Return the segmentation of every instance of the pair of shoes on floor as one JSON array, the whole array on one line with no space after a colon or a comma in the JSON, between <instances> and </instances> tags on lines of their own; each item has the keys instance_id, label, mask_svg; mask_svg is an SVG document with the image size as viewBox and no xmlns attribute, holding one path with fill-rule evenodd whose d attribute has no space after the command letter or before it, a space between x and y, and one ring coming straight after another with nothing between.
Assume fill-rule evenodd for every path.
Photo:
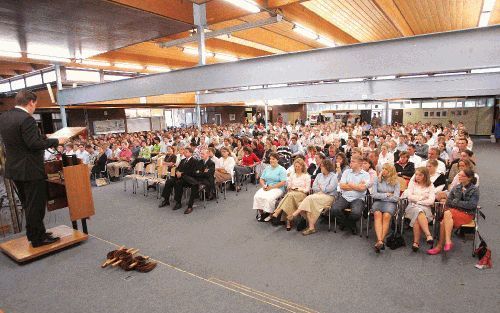
<instances>
[{"instance_id":1,"label":"pair of shoes on floor","mask_svg":"<svg viewBox=\"0 0 500 313\"><path fill-rule=\"evenodd\" d=\"M313 234L317 232L316 229L308 229L304 231L301 233L305 236Z\"/></svg>"},{"instance_id":2,"label":"pair of shoes on floor","mask_svg":"<svg viewBox=\"0 0 500 313\"><path fill-rule=\"evenodd\" d=\"M257 221L261 222L265 222L265 221L270 215L271 214L265 212L261 214L257 214L256 218L257 220Z\"/></svg>"},{"instance_id":3,"label":"pair of shoes on floor","mask_svg":"<svg viewBox=\"0 0 500 313\"><path fill-rule=\"evenodd\" d=\"M170 203L168 199L164 199L159 205L159 208L167 206L171 205L170 204Z\"/></svg>"}]
</instances>

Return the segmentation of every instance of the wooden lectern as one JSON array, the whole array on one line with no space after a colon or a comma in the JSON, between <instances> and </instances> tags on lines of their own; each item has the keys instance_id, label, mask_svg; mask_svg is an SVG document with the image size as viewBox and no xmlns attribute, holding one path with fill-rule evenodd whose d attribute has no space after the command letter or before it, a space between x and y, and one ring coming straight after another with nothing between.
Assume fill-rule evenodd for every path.
<instances>
[{"instance_id":1,"label":"wooden lectern","mask_svg":"<svg viewBox=\"0 0 500 313\"><path fill-rule=\"evenodd\" d=\"M25 236L5 242L0 244L0 250L1 250L18 262L24 262L78 243L88 239L86 220L96 213L95 212L90 181L90 173L86 164L81 164L81 160L74 157L68 157L68 159L45 162L45 170L48 176L47 183L47 188L48 196L47 209L50 211L63 208L68 207L72 223L73 229L63 225L58 226L48 230L62 239L52 244L33 248ZM64 133L82 133L74 129L64 129ZM78 231L77 221L81 219L83 232Z\"/></svg>"},{"instance_id":2,"label":"wooden lectern","mask_svg":"<svg viewBox=\"0 0 500 313\"><path fill-rule=\"evenodd\" d=\"M87 233L86 219L95 214L95 210L93 200L88 167L86 164L81 164L81 159L76 159L78 163L71 165L63 166L63 161L51 161L45 163L45 169L48 176L48 200L47 207L49 211L69 207L70 218L73 224L73 228L77 230L77 221L81 219L83 232Z\"/></svg>"}]
</instances>

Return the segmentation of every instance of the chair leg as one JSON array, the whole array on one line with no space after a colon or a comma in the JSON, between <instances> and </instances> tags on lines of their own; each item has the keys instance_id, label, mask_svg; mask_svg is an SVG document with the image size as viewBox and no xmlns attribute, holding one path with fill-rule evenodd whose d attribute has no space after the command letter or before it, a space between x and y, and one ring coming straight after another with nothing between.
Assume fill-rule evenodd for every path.
<instances>
[{"instance_id":1,"label":"chair leg","mask_svg":"<svg viewBox=\"0 0 500 313\"><path fill-rule=\"evenodd\" d=\"M360 221L360 232L359 236L362 237L363 235L363 216L361 216Z\"/></svg>"},{"instance_id":2,"label":"chair leg","mask_svg":"<svg viewBox=\"0 0 500 313\"><path fill-rule=\"evenodd\" d=\"M366 231L366 238L370 237L369 236L369 232L370 218L370 212L368 212L367 220Z\"/></svg>"},{"instance_id":3,"label":"chair leg","mask_svg":"<svg viewBox=\"0 0 500 313\"><path fill-rule=\"evenodd\" d=\"M331 230L331 209L328 209L328 232L332 231Z\"/></svg>"},{"instance_id":4,"label":"chair leg","mask_svg":"<svg viewBox=\"0 0 500 313\"><path fill-rule=\"evenodd\" d=\"M334 233L338 232L337 231L337 220L335 216L334 218Z\"/></svg>"}]
</instances>

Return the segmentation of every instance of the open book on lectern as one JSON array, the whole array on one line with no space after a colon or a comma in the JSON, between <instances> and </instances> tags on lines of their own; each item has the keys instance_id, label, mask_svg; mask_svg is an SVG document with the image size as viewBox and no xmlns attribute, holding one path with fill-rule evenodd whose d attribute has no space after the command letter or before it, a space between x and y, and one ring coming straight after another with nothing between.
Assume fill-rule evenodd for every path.
<instances>
[{"instance_id":1,"label":"open book on lectern","mask_svg":"<svg viewBox=\"0 0 500 313\"><path fill-rule=\"evenodd\" d=\"M66 127L57 131L52 134L47 135L48 138L70 138L70 139L79 135L86 131L86 127Z\"/></svg>"}]
</instances>

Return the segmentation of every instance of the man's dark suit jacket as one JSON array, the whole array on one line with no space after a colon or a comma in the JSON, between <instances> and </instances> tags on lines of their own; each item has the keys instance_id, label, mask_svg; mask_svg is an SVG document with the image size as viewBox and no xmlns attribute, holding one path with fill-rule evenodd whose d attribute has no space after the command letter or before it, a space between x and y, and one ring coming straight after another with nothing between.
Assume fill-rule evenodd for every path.
<instances>
[{"instance_id":1,"label":"man's dark suit jacket","mask_svg":"<svg viewBox=\"0 0 500 313\"><path fill-rule=\"evenodd\" d=\"M214 177L215 171L215 163L210 159L209 159L205 162L204 160L200 160L199 170L197 174L197 179L198 177L201 182L208 182L211 188L214 184L215 180L215 175ZM207 173L205 170L208 169Z\"/></svg>"},{"instance_id":2,"label":"man's dark suit jacket","mask_svg":"<svg viewBox=\"0 0 500 313\"><path fill-rule=\"evenodd\" d=\"M50 147L57 147L58 143L58 139L43 139L35 120L30 114L18 108L15 108L0 115L0 131L6 150L6 162L5 177L17 181L31 181L44 179L47 178L44 167L44 150Z\"/></svg>"},{"instance_id":3,"label":"man's dark suit jacket","mask_svg":"<svg viewBox=\"0 0 500 313\"><path fill-rule=\"evenodd\" d=\"M193 157L191 157L188 162L186 159L182 159L176 170L177 172L181 172L182 174L181 179L192 185L197 183L196 180L197 171L199 168L199 160L198 160Z\"/></svg>"}]
</instances>

